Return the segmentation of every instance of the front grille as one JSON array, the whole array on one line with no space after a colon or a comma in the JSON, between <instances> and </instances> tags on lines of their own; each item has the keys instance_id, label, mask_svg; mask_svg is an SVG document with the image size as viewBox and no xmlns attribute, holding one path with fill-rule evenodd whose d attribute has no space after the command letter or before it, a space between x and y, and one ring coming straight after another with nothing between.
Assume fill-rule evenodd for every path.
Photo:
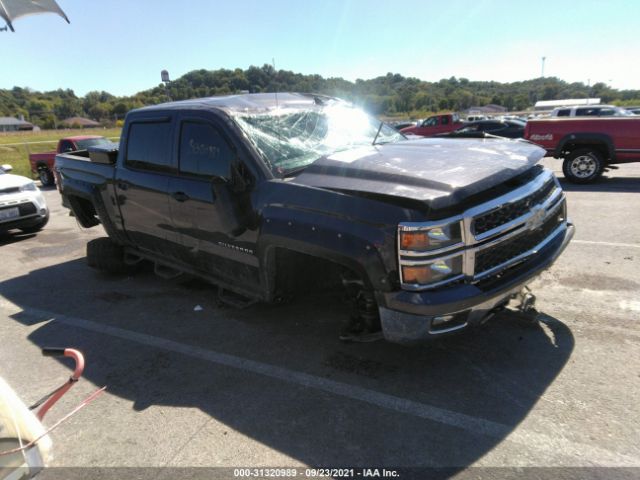
<instances>
[{"instance_id":1,"label":"front grille","mask_svg":"<svg viewBox=\"0 0 640 480\"><path fill-rule=\"evenodd\" d=\"M541 227L534 231L528 231L518 235L513 238L500 243L494 247L490 247L477 253L475 259L475 274L477 275L499 266L520 255L532 249L548 237L553 231L559 225L564 221L564 209L561 207L552 215L547 220Z\"/></svg>"},{"instance_id":2,"label":"front grille","mask_svg":"<svg viewBox=\"0 0 640 480\"><path fill-rule=\"evenodd\" d=\"M37 207L32 203L29 202L27 203L7 205L3 206L0 210L4 210L18 207L19 211L19 216L22 217L35 214L37 213Z\"/></svg>"},{"instance_id":3,"label":"front grille","mask_svg":"<svg viewBox=\"0 0 640 480\"><path fill-rule=\"evenodd\" d=\"M567 227L565 197L556 179L550 171L545 170L529 182L494 199L473 207L456 216L425 222L401 222L398 227L398 266L425 267L440 257L462 259L461 268L454 271L459 275L453 275L447 280L440 282L413 284L406 283L400 273L402 289L416 291L444 288L460 283L478 285L491 279L501 277L506 271L517 272L516 266L535 256L534 250L552 241L551 235ZM445 226L450 230L452 225L460 228L462 241L435 251L405 251L400 248L402 231L427 231Z\"/></svg>"},{"instance_id":4,"label":"front grille","mask_svg":"<svg viewBox=\"0 0 640 480\"><path fill-rule=\"evenodd\" d=\"M19 208L20 216L24 216L36 214L37 210L35 205L32 203L24 203L19 205Z\"/></svg>"},{"instance_id":5,"label":"front grille","mask_svg":"<svg viewBox=\"0 0 640 480\"><path fill-rule=\"evenodd\" d=\"M524 215L529 212L532 206L543 203L555 191L556 185L552 178L541 188L530 195L516 201L501 206L496 209L476 217L473 221L472 226L472 230L475 235L480 235L503 225Z\"/></svg>"}]
</instances>

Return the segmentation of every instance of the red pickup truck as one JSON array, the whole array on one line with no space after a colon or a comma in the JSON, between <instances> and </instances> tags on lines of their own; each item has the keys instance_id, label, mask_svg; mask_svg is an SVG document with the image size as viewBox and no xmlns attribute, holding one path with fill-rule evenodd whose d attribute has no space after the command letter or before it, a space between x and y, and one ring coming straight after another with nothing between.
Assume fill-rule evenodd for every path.
<instances>
[{"instance_id":1,"label":"red pickup truck","mask_svg":"<svg viewBox=\"0 0 640 480\"><path fill-rule=\"evenodd\" d=\"M552 118L529 120L525 128L524 138L544 147L549 155L563 160L563 172L566 179L574 183L584 184L594 181L608 168L615 164L640 161L640 117L632 117L584 118L576 117L574 118Z\"/></svg>"},{"instance_id":2,"label":"red pickup truck","mask_svg":"<svg viewBox=\"0 0 640 480\"><path fill-rule=\"evenodd\" d=\"M440 114L429 117L418 125L404 128L400 130L403 134L411 134L426 137L428 137L444 133L448 133L462 127L463 122L456 113L448 113L446 114Z\"/></svg>"},{"instance_id":3,"label":"red pickup truck","mask_svg":"<svg viewBox=\"0 0 640 480\"><path fill-rule=\"evenodd\" d=\"M107 138L99 136L73 136L60 139L56 151L41 153L30 154L29 159L32 173L37 175L43 186L50 186L55 184L54 177L52 172L56 154L82 150L86 150L88 147L104 145L111 143Z\"/></svg>"}]
</instances>

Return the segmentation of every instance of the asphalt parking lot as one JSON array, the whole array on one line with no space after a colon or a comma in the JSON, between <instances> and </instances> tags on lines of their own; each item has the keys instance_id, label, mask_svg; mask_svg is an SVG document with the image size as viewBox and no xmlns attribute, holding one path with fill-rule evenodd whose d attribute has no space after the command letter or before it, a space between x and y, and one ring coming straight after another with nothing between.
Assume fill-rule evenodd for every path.
<instances>
[{"instance_id":1,"label":"asphalt parking lot","mask_svg":"<svg viewBox=\"0 0 640 480\"><path fill-rule=\"evenodd\" d=\"M344 344L337 337L340 320L347 310L336 298L318 294L284 306L257 305L241 311L216 305L214 288L198 283L176 284L143 272L134 276L105 276L85 266L86 240L103 235L101 228L83 230L68 216L55 189L44 192L52 212L50 224L39 234L6 236L0 239L0 374L30 403L68 377L70 365L39 354L40 346L75 346L87 354L85 378L46 418L49 425L99 386L107 385L106 393L52 433L55 454L51 466L64 467L257 467L351 466L432 467L640 467L640 164L629 164L608 173L599 183L587 186L566 185L569 213L577 228L575 238L559 261L530 286L538 298L540 324L526 324L505 313L491 320L484 328L438 342L410 348L386 343ZM547 158L543 161L561 176L560 163Z\"/></svg>"}]
</instances>

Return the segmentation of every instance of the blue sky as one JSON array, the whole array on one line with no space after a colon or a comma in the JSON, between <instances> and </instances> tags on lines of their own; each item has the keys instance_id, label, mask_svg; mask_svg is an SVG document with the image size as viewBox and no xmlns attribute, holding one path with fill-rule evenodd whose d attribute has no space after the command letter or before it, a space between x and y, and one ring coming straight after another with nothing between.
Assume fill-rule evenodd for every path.
<instances>
[{"instance_id":1,"label":"blue sky","mask_svg":"<svg viewBox=\"0 0 640 480\"><path fill-rule=\"evenodd\" d=\"M70 25L55 15L39 15L15 20L16 33L0 32L0 88L19 86L42 90L71 87L80 96L91 90L105 90L117 95L128 95L159 84L161 70L166 68L174 79L193 69L244 68L276 61L276 68L308 74L312 73L349 79L366 79L392 72L429 81L455 76L478 80L517 81L541 76L541 57L546 55L545 76L556 76L568 81L603 82L617 88L640 89L640 35L638 31L640 1L547 0L420 0L385 1L371 0L245 0L233 2L210 0L157 1L143 0L57 0L70 19Z\"/></svg>"}]
</instances>

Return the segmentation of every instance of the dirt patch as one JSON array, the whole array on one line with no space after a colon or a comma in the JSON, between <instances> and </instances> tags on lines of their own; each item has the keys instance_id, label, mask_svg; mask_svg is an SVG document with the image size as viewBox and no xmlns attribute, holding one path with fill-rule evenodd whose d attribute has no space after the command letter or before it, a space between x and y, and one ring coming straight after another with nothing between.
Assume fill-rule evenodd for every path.
<instances>
[{"instance_id":1,"label":"dirt patch","mask_svg":"<svg viewBox=\"0 0 640 480\"><path fill-rule=\"evenodd\" d=\"M640 284L632 280L602 275L583 274L579 276L560 277L558 280L559 284L565 286L579 288L586 288L594 290L604 290L617 291L619 290L632 291L640 289Z\"/></svg>"}]
</instances>

